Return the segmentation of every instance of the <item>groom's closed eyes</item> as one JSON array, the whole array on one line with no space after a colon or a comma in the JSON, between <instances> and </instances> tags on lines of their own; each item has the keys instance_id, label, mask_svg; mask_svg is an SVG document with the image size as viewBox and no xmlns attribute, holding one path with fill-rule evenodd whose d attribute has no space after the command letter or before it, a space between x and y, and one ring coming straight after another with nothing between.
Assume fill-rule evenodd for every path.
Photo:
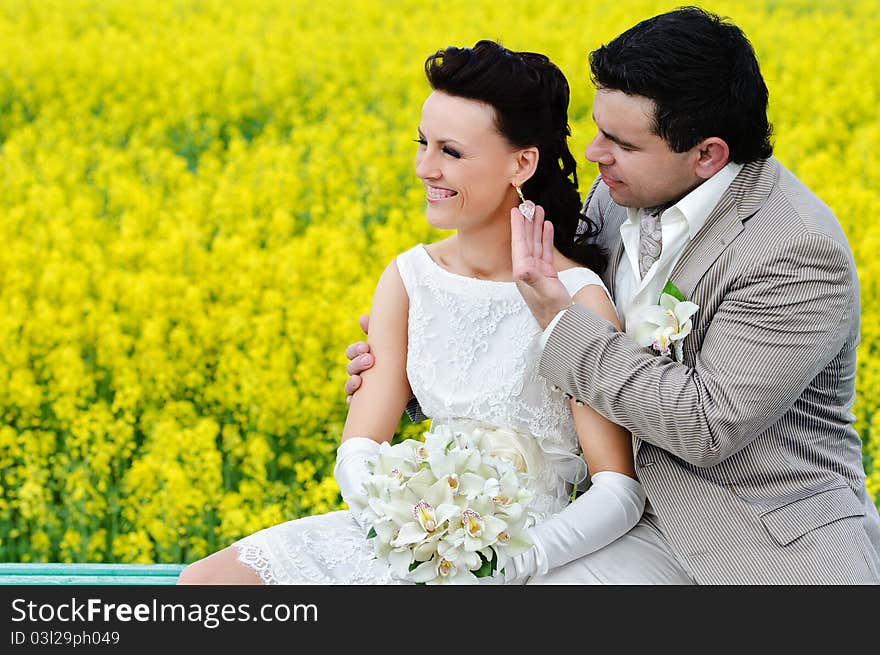
<instances>
[{"instance_id":1,"label":"groom's closed eyes","mask_svg":"<svg viewBox=\"0 0 880 655\"><path fill-rule=\"evenodd\" d=\"M630 151L636 151L641 149L639 147L619 137L600 128L597 130L607 139L611 141L621 147L622 149Z\"/></svg>"}]
</instances>

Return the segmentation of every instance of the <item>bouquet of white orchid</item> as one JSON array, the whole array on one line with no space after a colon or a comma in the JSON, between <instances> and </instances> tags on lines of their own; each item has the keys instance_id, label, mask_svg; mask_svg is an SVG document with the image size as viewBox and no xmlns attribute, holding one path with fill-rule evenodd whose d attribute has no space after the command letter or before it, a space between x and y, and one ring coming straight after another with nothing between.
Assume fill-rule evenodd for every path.
<instances>
[{"instance_id":1,"label":"bouquet of white orchid","mask_svg":"<svg viewBox=\"0 0 880 655\"><path fill-rule=\"evenodd\" d=\"M416 583L437 584L475 584L478 577L490 576L502 570L508 559L528 549L532 545L525 532L535 521L529 508L533 495L527 487L529 463L533 456L522 435L503 429L476 427L465 429L439 426L424 434L424 441L409 439L393 446L385 442L367 464L371 474L364 485L367 501L362 516L370 527L368 537L375 539L375 556L387 561L398 578Z\"/></svg>"}]
</instances>

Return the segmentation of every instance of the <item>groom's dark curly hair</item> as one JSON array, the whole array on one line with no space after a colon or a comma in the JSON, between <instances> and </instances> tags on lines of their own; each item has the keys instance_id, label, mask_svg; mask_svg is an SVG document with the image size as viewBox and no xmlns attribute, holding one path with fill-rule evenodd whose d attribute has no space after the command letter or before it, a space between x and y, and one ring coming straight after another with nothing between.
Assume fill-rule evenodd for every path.
<instances>
[{"instance_id":1,"label":"groom's dark curly hair","mask_svg":"<svg viewBox=\"0 0 880 655\"><path fill-rule=\"evenodd\" d=\"M569 85L562 71L544 55L538 53L510 51L494 41L481 40L472 48L448 47L429 56L425 63L426 76L433 89L455 96L486 103L495 110L497 131L515 148L537 147L539 154L537 170L522 186L524 197L545 208L546 218L554 225L554 244L561 253L600 274L606 267L605 252L592 242L598 231L598 226L581 214L582 202L579 194L575 160L566 141L571 133L568 123Z\"/></svg>"},{"instance_id":2,"label":"groom's dark curly hair","mask_svg":"<svg viewBox=\"0 0 880 655\"><path fill-rule=\"evenodd\" d=\"M751 44L741 29L717 15L696 7L683 7L641 22L590 54L592 80L597 87L650 98L656 104L654 131L676 152L687 151L705 138L718 137L727 142L732 162L744 163L770 157L772 153L771 137L772 127L767 118L768 91Z\"/></svg>"}]
</instances>

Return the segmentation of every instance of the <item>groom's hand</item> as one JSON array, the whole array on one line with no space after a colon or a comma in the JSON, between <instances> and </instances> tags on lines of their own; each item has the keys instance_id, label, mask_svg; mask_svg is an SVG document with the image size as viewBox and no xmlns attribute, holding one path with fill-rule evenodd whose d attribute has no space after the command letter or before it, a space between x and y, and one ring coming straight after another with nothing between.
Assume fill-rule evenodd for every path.
<instances>
[{"instance_id":1,"label":"groom's hand","mask_svg":"<svg viewBox=\"0 0 880 655\"><path fill-rule=\"evenodd\" d=\"M542 329L546 328L556 315L560 311L571 305L572 299L565 287L559 279L558 274L553 264L553 224L544 220L544 209L537 205L533 220L529 223L516 207L511 210L512 261L514 278L520 292Z\"/></svg>"},{"instance_id":2,"label":"groom's hand","mask_svg":"<svg viewBox=\"0 0 880 655\"><path fill-rule=\"evenodd\" d=\"M345 351L346 356L350 361L347 366L347 370L349 377L345 383L346 401L350 405L354 393L360 388L362 381L360 374L374 365L374 358L370 351L370 347L368 343L364 341L358 341L349 345ZM368 335L369 321L369 315L366 314L359 317L359 325L364 333Z\"/></svg>"}]
</instances>

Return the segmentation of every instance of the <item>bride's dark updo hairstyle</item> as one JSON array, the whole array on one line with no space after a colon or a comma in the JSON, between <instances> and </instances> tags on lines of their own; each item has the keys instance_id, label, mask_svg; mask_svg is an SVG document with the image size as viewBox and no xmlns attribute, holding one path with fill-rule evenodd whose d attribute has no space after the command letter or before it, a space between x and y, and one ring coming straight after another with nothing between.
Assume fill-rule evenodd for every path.
<instances>
[{"instance_id":1,"label":"bride's dark updo hairstyle","mask_svg":"<svg viewBox=\"0 0 880 655\"><path fill-rule=\"evenodd\" d=\"M603 251L591 241L598 231L598 227L581 214L582 201L579 194L575 159L569 149L566 139L571 135L567 116L570 93L567 81L560 69L545 56L537 53L511 51L493 41L481 40L472 48L448 47L429 56L425 63L426 76L433 89L450 95L483 102L495 110L497 131L515 148L537 147L539 154L538 166L533 176L521 186L524 196L545 209L545 215L554 225L554 244L561 253L599 273L605 269L606 261Z\"/></svg>"}]
</instances>

